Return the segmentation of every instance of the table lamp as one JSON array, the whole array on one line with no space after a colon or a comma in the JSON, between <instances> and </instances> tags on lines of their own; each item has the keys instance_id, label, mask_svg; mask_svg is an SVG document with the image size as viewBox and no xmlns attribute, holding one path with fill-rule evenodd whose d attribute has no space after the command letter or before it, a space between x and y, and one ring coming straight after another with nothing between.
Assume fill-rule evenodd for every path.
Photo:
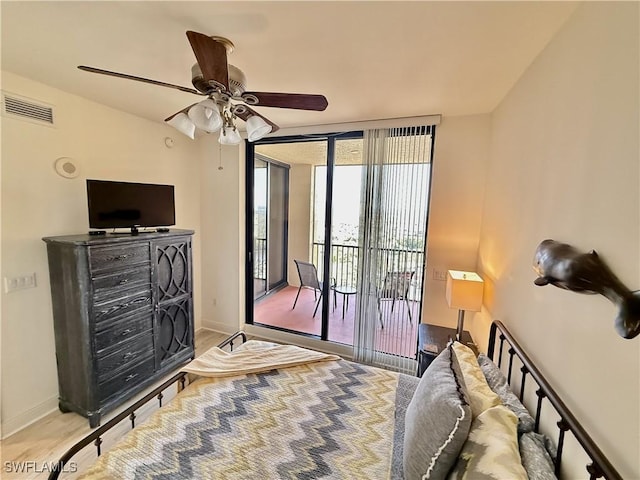
<instances>
[{"instance_id":1,"label":"table lamp","mask_svg":"<svg viewBox=\"0 0 640 480\"><path fill-rule=\"evenodd\" d=\"M464 325L464 315L465 311L480 311L482 306L483 294L483 280L477 273L453 270L448 270L447 274L446 293L446 299L449 307L459 309L456 339L461 342Z\"/></svg>"}]
</instances>

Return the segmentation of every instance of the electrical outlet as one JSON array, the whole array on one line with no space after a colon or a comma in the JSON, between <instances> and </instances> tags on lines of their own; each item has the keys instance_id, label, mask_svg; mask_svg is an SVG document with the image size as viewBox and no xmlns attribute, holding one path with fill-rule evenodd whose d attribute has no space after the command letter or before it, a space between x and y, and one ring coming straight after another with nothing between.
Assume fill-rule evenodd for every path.
<instances>
[{"instance_id":1,"label":"electrical outlet","mask_svg":"<svg viewBox=\"0 0 640 480\"><path fill-rule=\"evenodd\" d=\"M4 287L5 293L10 293L14 291L19 290L30 288L33 288L37 286L36 279L36 272L29 274L27 274L11 278L7 277L4 278Z\"/></svg>"},{"instance_id":2,"label":"electrical outlet","mask_svg":"<svg viewBox=\"0 0 640 480\"><path fill-rule=\"evenodd\" d=\"M433 269L433 279L439 281L446 281L447 276L447 272L444 270Z\"/></svg>"}]
</instances>

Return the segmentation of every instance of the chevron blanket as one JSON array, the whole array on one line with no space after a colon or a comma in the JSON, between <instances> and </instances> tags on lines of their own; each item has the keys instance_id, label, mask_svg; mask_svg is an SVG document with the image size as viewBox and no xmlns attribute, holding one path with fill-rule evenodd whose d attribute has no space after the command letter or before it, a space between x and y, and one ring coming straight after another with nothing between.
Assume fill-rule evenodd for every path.
<instances>
[{"instance_id":1,"label":"chevron blanket","mask_svg":"<svg viewBox=\"0 0 640 480\"><path fill-rule=\"evenodd\" d=\"M401 478L404 412L417 384L416 378L342 360L312 363L260 373L253 373L232 377L199 379L178 395L171 403L154 413L147 422L132 431L85 473L83 479L167 479L239 479L376 479Z\"/></svg>"}]
</instances>

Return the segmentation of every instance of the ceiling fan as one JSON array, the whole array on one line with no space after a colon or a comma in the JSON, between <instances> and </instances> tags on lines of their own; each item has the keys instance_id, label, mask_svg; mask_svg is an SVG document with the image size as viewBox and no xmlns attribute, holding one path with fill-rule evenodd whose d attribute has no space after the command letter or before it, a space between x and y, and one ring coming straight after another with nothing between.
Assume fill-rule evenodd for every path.
<instances>
[{"instance_id":1,"label":"ceiling fan","mask_svg":"<svg viewBox=\"0 0 640 480\"><path fill-rule=\"evenodd\" d=\"M192 66L192 83L195 89L126 74L85 66L78 66L79 70L133 80L174 89L208 98L188 106L164 120L193 140L197 128L209 133L220 131L219 142L223 144L236 145L242 141L235 124L237 117L246 122L248 141L257 141L269 133L278 131L278 126L250 107L258 106L320 111L325 110L328 105L327 99L322 95L312 94L257 92L246 90L246 77L240 69L227 62L227 55L233 51L234 44L226 38L187 31L186 34L198 62Z\"/></svg>"}]
</instances>

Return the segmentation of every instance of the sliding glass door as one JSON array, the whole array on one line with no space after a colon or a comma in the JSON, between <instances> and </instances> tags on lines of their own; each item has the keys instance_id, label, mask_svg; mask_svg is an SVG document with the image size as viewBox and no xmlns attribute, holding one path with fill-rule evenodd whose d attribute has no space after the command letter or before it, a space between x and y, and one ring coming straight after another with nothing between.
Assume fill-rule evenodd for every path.
<instances>
[{"instance_id":1,"label":"sliding glass door","mask_svg":"<svg viewBox=\"0 0 640 480\"><path fill-rule=\"evenodd\" d=\"M430 181L432 133L423 129L389 133L378 145L381 159L371 159L361 132L331 135L266 139L247 146L247 166L254 174L247 177L247 206L254 209L246 216L255 220L247 224L248 269L254 272L253 282L247 282L247 322L314 336L324 340L353 345L394 356L414 357L417 340L417 324L421 321L425 259L424 255ZM268 175L261 171L273 163L289 166L288 186L289 198L286 238L276 238L272 216L278 213L269 200L276 194L275 179L265 180ZM285 280L271 286L268 266L277 249L281 258ZM256 280L266 254L267 273L262 273L263 284ZM370 341L363 344L363 328L370 332ZM363 297L372 299L373 307L362 301ZM268 253L261 253L260 248L269 248ZM375 265L369 263L374 257Z\"/></svg>"},{"instance_id":2,"label":"sliding glass door","mask_svg":"<svg viewBox=\"0 0 640 480\"><path fill-rule=\"evenodd\" d=\"M407 373L415 372L415 356L417 341L417 326L421 320L426 239L431 173L431 154L433 146L433 128L422 127L371 130L364 133L364 156L361 213L361 227L359 245L364 253L359 260L358 290L360 294L354 340L354 359L364 362Z\"/></svg>"},{"instance_id":3,"label":"sliding glass door","mask_svg":"<svg viewBox=\"0 0 640 480\"><path fill-rule=\"evenodd\" d=\"M319 209L314 202L317 187L325 189L327 182L326 178L327 145L326 140L307 139L285 140L261 142L249 146L247 158L248 171L253 171L252 185L247 183L247 205L253 207L253 212L247 212L247 218L255 219L247 227L248 240L246 244L254 250L248 254L248 259L253 261L254 281L248 283L247 288L253 287L253 293L247 291L247 298L255 300L247 303L248 321L273 328L320 337L322 333L324 310L323 282L324 278L323 260L313 254L318 251L311 238L319 231L324 239L325 222L324 203ZM270 170L268 175L261 172L265 167ZM289 199L287 207L282 204L285 198Z\"/></svg>"},{"instance_id":4,"label":"sliding glass door","mask_svg":"<svg viewBox=\"0 0 640 480\"><path fill-rule=\"evenodd\" d=\"M253 265L252 274L253 298L257 299L285 285L286 280L288 221L288 203L289 171L288 166L276 163L256 156L254 160L253 173L253 183L254 187L252 224L253 236Z\"/></svg>"},{"instance_id":5,"label":"sliding glass door","mask_svg":"<svg viewBox=\"0 0 640 480\"><path fill-rule=\"evenodd\" d=\"M331 277L335 280L332 306L333 314L329 323L328 340L336 342L351 345L353 341L355 320L358 274L360 214L361 183L362 177L362 153L363 141L360 135L355 138L344 138L336 139L332 179L332 207L330 265Z\"/></svg>"}]
</instances>

